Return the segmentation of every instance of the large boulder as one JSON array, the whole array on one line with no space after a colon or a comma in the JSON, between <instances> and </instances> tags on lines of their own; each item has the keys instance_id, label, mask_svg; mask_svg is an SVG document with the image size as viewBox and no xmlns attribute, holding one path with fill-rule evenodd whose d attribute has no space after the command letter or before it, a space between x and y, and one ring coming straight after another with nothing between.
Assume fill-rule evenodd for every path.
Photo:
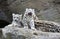
<instances>
[{"instance_id":1,"label":"large boulder","mask_svg":"<svg viewBox=\"0 0 60 39\"><path fill-rule=\"evenodd\" d=\"M60 33L56 33L44 32L39 31L35 30L28 29L20 28L8 27L10 28L7 27L3 29L3 34L4 32L6 36L5 37L4 35L5 39L60 39ZM5 29L8 28L8 30Z\"/></svg>"},{"instance_id":2,"label":"large boulder","mask_svg":"<svg viewBox=\"0 0 60 39\"><path fill-rule=\"evenodd\" d=\"M52 22L51 21L44 21L44 20L35 21L36 28L38 30L26 29L26 28L17 28L17 27L13 27L13 26L7 26L5 28L2 29L3 37L4 37L4 39L60 39L60 33L58 33L58 31L54 31L56 29L59 30L59 32L60 32L60 25L58 23ZM52 30L52 31L49 31L49 30ZM54 32L52 32L53 30ZM41 26L39 27L39 26ZM54 29L54 30L53 29ZM45 30L45 31L44 30Z\"/></svg>"}]
</instances>

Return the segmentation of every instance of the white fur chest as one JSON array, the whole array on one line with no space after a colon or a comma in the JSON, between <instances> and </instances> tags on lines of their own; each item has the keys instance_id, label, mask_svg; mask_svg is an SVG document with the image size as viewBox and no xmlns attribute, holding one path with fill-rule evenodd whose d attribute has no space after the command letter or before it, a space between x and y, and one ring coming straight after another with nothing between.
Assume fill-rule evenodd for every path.
<instances>
[{"instance_id":1,"label":"white fur chest","mask_svg":"<svg viewBox=\"0 0 60 39\"><path fill-rule=\"evenodd\" d=\"M28 16L27 15L26 20L29 21L33 20L33 17Z\"/></svg>"},{"instance_id":2,"label":"white fur chest","mask_svg":"<svg viewBox=\"0 0 60 39\"><path fill-rule=\"evenodd\" d=\"M21 25L22 24L13 22L12 25L13 23L13 27L21 27Z\"/></svg>"}]
</instances>

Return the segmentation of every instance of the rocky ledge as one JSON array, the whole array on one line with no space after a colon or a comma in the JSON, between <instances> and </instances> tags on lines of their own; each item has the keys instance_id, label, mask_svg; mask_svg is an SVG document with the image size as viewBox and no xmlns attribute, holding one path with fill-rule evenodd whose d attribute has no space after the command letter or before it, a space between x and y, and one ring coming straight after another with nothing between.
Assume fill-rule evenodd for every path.
<instances>
[{"instance_id":1,"label":"rocky ledge","mask_svg":"<svg viewBox=\"0 0 60 39\"><path fill-rule=\"evenodd\" d=\"M42 32L43 31L31 30L31 29L24 29L24 28L14 28L14 27L10 27L8 30L10 31L7 31L6 29L4 30L6 36L5 36L6 38L5 39L60 39L60 33ZM11 31L11 32L10 32Z\"/></svg>"},{"instance_id":2,"label":"rocky ledge","mask_svg":"<svg viewBox=\"0 0 60 39\"><path fill-rule=\"evenodd\" d=\"M37 30L28 29L15 27L10 26L6 26L6 27L2 29L2 33L4 35L0 37L3 37L0 39L60 39L60 27L59 29L60 25L57 23L49 21L39 20L40 21L35 21L36 28ZM56 31L56 29L57 29L57 30ZM0 29L0 31L1 31L1 30ZM58 31L59 31L59 32L58 33Z\"/></svg>"}]
</instances>

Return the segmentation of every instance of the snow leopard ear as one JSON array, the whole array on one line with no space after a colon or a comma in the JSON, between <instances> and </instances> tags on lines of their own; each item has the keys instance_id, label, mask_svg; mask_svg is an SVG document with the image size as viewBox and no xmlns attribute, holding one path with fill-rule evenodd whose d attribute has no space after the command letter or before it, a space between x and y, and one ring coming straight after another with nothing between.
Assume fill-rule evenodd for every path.
<instances>
[{"instance_id":1,"label":"snow leopard ear","mask_svg":"<svg viewBox=\"0 0 60 39\"><path fill-rule=\"evenodd\" d=\"M29 8L26 8L26 12L28 9Z\"/></svg>"},{"instance_id":2,"label":"snow leopard ear","mask_svg":"<svg viewBox=\"0 0 60 39\"><path fill-rule=\"evenodd\" d=\"M35 11L35 9L32 10Z\"/></svg>"},{"instance_id":3,"label":"snow leopard ear","mask_svg":"<svg viewBox=\"0 0 60 39\"><path fill-rule=\"evenodd\" d=\"M15 16L14 12L12 15L13 16Z\"/></svg>"},{"instance_id":4,"label":"snow leopard ear","mask_svg":"<svg viewBox=\"0 0 60 39\"><path fill-rule=\"evenodd\" d=\"M35 9L33 9L33 12L35 12Z\"/></svg>"}]
</instances>

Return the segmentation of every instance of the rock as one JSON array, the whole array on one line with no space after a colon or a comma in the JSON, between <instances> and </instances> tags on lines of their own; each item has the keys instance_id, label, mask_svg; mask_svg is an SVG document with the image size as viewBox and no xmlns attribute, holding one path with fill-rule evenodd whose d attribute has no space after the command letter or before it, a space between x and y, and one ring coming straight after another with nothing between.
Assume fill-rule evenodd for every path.
<instances>
[{"instance_id":1,"label":"rock","mask_svg":"<svg viewBox=\"0 0 60 39\"><path fill-rule=\"evenodd\" d=\"M36 30L27 29L23 28L19 28L8 26L6 26L6 27L2 29L3 35L6 39L60 39L60 33L54 33L48 32L44 32Z\"/></svg>"},{"instance_id":2,"label":"rock","mask_svg":"<svg viewBox=\"0 0 60 39\"><path fill-rule=\"evenodd\" d=\"M13 35L12 39L13 38L14 39L15 37L21 39L19 37L24 35L26 38L26 35L31 36L28 34L32 32L29 31L31 30L27 31L29 29L25 29L24 31L24 29L20 31L20 28L8 26L6 26L6 27L2 29L4 37L8 37L6 36L9 35ZM25 33L24 34L24 32L25 32ZM9 33L10 34L8 34L8 33ZM7 35L6 35L6 34L7 34Z\"/></svg>"}]
</instances>

